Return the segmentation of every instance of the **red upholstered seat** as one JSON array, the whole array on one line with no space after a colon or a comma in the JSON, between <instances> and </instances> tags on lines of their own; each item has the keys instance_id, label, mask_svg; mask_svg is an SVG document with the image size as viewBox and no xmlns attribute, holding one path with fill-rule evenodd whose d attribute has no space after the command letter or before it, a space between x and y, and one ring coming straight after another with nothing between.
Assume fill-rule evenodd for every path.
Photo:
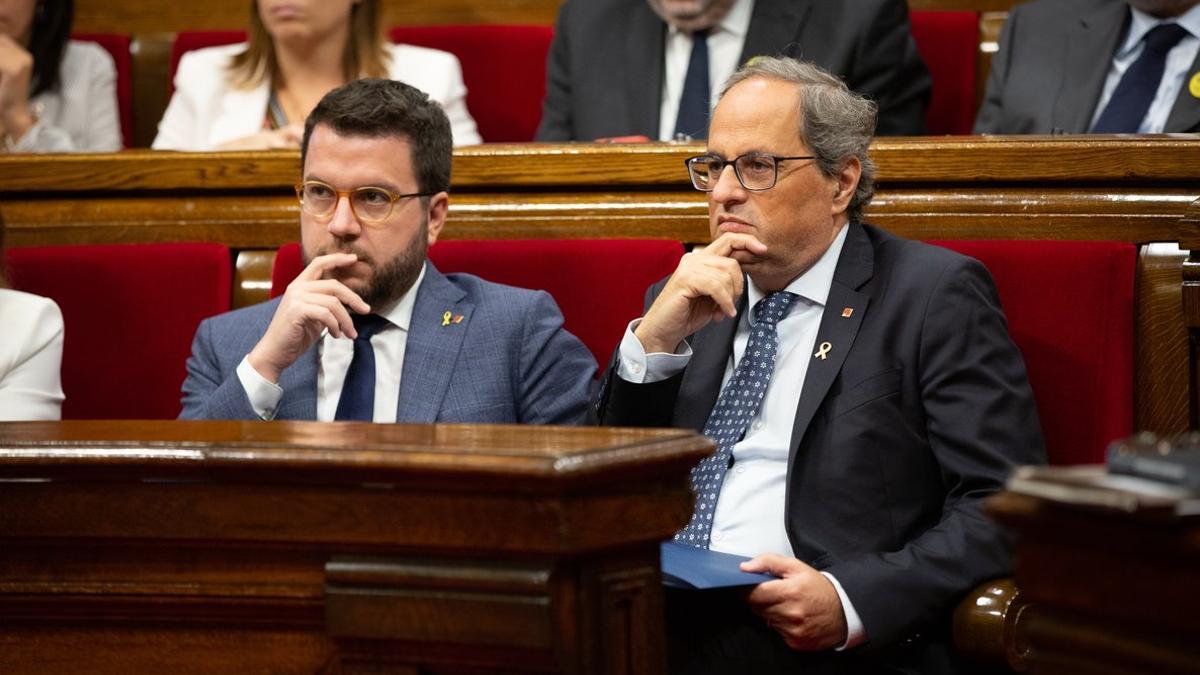
<instances>
[{"instance_id":1,"label":"red upholstered seat","mask_svg":"<svg viewBox=\"0 0 1200 675\"><path fill-rule=\"evenodd\" d=\"M642 314L644 291L648 286L673 271L684 250L678 242L658 240L483 240L479 241L443 241L430 248L429 258L444 273L467 272L498 283L547 291L553 296L563 313L566 328L584 342L602 368L614 351L627 323ZM275 260L272 276L272 297L281 294L302 268L299 244L281 246Z\"/></svg>"},{"instance_id":2,"label":"red upholstered seat","mask_svg":"<svg viewBox=\"0 0 1200 675\"><path fill-rule=\"evenodd\" d=\"M1013 339L1022 351L1033 388L1051 462L1055 464L1096 463L1104 461L1104 449L1111 440L1130 434L1133 428L1133 317L1135 250L1132 244L1113 242L1034 241L971 241L932 241L982 261L994 277Z\"/></svg>"},{"instance_id":3,"label":"red upholstered seat","mask_svg":"<svg viewBox=\"0 0 1200 675\"><path fill-rule=\"evenodd\" d=\"M130 50L131 38L125 35L94 33L73 34L72 39L97 43L112 56L115 66L119 116L124 147L131 147L133 139L132 90L132 63Z\"/></svg>"},{"instance_id":4,"label":"red upholstered seat","mask_svg":"<svg viewBox=\"0 0 1200 675\"><path fill-rule=\"evenodd\" d=\"M554 29L548 26L507 25L444 25L440 26L406 26L393 28L389 35L394 42L435 48L454 53L461 62L467 93L467 106L485 142L524 142L533 140L541 115L542 103L545 93L545 64Z\"/></svg>"},{"instance_id":5,"label":"red upholstered seat","mask_svg":"<svg viewBox=\"0 0 1200 675\"><path fill-rule=\"evenodd\" d=\"M976 51L978 47L978 17L976 13L964 11L913 11L911 15L912 33L918 49L932 76L932 94L926 120L930 134L970 134L976 110Z\"/></svg>"},{"instance_id":6,"label":"red upholstered seat","mask_svg":"<svg viewBox=\"0 0 1200 675\"><path fill-rule=\"evenodd\" d=\"M467 106L485 142L523 142L532 140L540 120L542 100L545 93L545 63L553 31L549 26L503 25L441 25L437 26L404 26L391 29L388 36L395 42L440 49L455 54L461 62L467 92ZM171 72L172 82L179 59L185 52L200 48L245 41L245 31L183 31L178 34L172 49Z\"/></svg>"},{"instance_id":7,"label":"red upholstered seat","mask_svg":"<svg viewBox=\"0 0 1200 675\"><path fill-rule=\"evenodd\" d=\"M14 288L53 298L62 310L65 325L62 376L66 399L62 415L70 419L163 419L176 417L180 411L181 389L192 338L201 319L230 309L231 293L231 257L228 247L215 244L130 244L8 249L9 275Z\"/></svg>"}]
</instances>

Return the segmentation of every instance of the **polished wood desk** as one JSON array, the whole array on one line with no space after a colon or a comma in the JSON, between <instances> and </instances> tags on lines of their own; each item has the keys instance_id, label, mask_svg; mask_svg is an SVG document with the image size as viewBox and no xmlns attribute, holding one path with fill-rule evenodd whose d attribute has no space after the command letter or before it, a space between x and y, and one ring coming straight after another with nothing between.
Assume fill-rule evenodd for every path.
<instances>
[{"instance_id":1,"label":"polished wood desk","mask_svg":"<svg viewBox=\"0 0 1200 675\"><path fill-rule=\"evenodd\" d=\"M658 674L664 671L658 544L686 522L692 509L687 470L713 447L707 439L684 431L463 425L377 425L353 423L134 422L0 423L0 673L507 672Z\"/></svg>"},{"instance_id":2,"label":"polished wood desk","mask_svg":"<svg viewBox=\"0 0 1200 675\"><path fill-rule=\"evenodd\" d=\"M1200 601L1200 518L1166 517L1161 509L1085 508L1051 499L1006 492L992 499L988 512L1014 529L1018 537L1016 579L1020 592L1014 614L1020 617L1010 625L1010 654L1030 673L1048 675L1112 675L1200 673L1200 617L1195 610Z\"/></svg>"}]
</instances>

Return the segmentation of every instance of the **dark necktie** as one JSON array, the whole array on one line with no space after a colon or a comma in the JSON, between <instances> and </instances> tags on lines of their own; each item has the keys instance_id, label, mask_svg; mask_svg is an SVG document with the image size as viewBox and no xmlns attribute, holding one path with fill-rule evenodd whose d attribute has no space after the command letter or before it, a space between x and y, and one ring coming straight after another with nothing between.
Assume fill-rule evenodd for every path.
<instances>
[{"instance_id":1,"label":"dark necktie","mask_svg":"<svg viewBox=\"0 0 1200 675\"><path fill-rule=\"evenodd\" d=\"M1166 55L1188 32L1178 24L1161 24L1150 31L1143 38L1144 48L1140 56L1124 73L1106 106L1091 131L1095 133L1136 133L1156 94L1164 71Z\"/></svg>"},{"instance_id":2,"label":"dark necktie","mask_svg":"<svg viewBox=\"0 0 1200 675\"><path fill-rule=\"evenodd\" d=\"M353 315L352 319L359 335L354 341L352 359L345 378L335 415L335 420L343 421L372 421L374 410L375 374L375 354L370 341L371 337L390 324L387 320L377 315Z\"/></svg>"},{"instance_id":3,"label":"dark necktie","mask_svg":"<svg viewBox=\"0 0 1200 675\"><path fill-rule=\"evenodd\" d=\"M695 139L706 139L710 100L709 63L707 40L707 30L693 32L693 45L680 100L674 135L685 134Z\"/></svg>"},{"instance_id":4,"label":"dark necktie","mask_svg":"<svg viewBox=\"0 0 1200 675\"><path fill-rule=\"evenodd\" d=\"M755 321L750 328L750 335L742 358L728 381L706 423L703 433L717 444L716 452L703 460L691 471L691 483L696 496L695 510L689 523L674 536L677 542L701 548L708 548L715 507L725 475L729 467L734 445L741 440L750 421L758 410L775 367L777 348L777 324L798 296L784 290L765 296L754 308Z\"/></svg>"}]
</instances>

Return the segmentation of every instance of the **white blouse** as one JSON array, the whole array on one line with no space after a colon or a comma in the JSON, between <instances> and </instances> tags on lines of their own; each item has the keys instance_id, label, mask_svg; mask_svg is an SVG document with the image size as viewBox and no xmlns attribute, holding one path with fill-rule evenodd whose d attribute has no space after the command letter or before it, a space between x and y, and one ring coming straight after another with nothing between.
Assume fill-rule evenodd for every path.
<instances>
[{"instance_id":1,"label":"white blouse","mask_svg":"<svg viewBox=\"0 0 1200 675\"><path fill-rule=\"evenodd\" d=\"M37 123L17 141L8 141L8 151L16 153L41 152L112 152L123 148L118 110L115 67L112 57L99 45L89 42L69 41L60 68L60 83L58 88L43 92L29 100Z\"/></svg>"},{"instance_id":2,"label":"white blouse","mask_svg":"<svg viewBox=\"0 0 1200 675\"><path fill-rule=\"evenodd\" d=\"M64 399L60 374L63 346L64 326L60 309L51 299L9 289L0 289L0 393L0 421L29 420L56 420L61 418L61 406Z\"/></svg>"}]
</instances>

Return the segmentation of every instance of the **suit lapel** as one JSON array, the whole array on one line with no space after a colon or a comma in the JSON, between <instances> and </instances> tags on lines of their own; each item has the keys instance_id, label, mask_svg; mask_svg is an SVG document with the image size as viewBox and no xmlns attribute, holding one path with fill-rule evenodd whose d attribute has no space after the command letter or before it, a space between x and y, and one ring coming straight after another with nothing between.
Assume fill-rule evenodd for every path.
<instances>
[{"instance_id":1,"label":"suit lapel","mask_svg":"<svg viewBox=\"0 0 1200 675\"><path fill-rule=\"evenodd\" d=\"M454 373L458 357L475 305L462 301L467 293L452 283L427 261L425 277L418 289L406 344L396 422L435 423ZM444 314L451 312L451 323L444 326Z\"/></svg>"},{"instance_id":2,"label":"suit lapel","mask_svg":"<svg viewBox=\"0 0 1200 675\"><path fill-rule=\"evenodd\" d=\"M623 51L626 93L625 99L629 102L627 127L633 133L641 133L655 141L659 138L663 78L666 25L649 7L647 3L641 2L633 9Z\"/></svg>"},{"instance_id":3,"label":"suit lapel","mask_svg":"<svg viewBox=\"0 0 1200 675\"><path fill-rule=\"evenodd\" d=\"M874 264L872 248L863 227L851 223L836 269L815 342L816 349L812 355L803 384L791 437L789 459L789 467L817 409L825 399L851 348L869 304L869 296L856 290L872 276ZM849 317L843 315L846 308L851 310Z\"/></svg>"},{"instance_id":4,"label":"suit lapel","mask_svg":"<svg viewBox=\"0 0 1200 675\"><path fill-rule=\"evenodd\" d=\"M1164 129L1167 132L1192 132L1200 130L1200 98L1191 93L1190 83L1193 77L1200 77L1200 51L1192 65L1185 74L1181 88L1175 103L1170 113Z\"/></svg>"},{"instance_id":5,"label":"suit lapel","mask_svg":"<svg viewBox=\"0 0 1200 675\"><path fill-rule=\"evenodd\" d=\"M1111 61L1129 18L1129 11L1125 2L1107 4L1091 14L1081 18L1067 31L1067 49L1062 83L1055 101L1050 127L1070 133L1086 133L1090 127L1092 117L1102 92Z\"/></svg>"},{"instance_id":6,"label":"suit lapel","mask_svg":"<svg viewBox=\"0 0 1200 675\"><path fill-rule=\"evenodd\" d=\"M745 290L738 303L738 312L735 318L711 323L696 334L692 340L693 357L681 383L675 411L675 421L677 425L702 431L719 397L722 380L731 354L737 327L742 319L748 303Z\"/></svg>"},{"instance_id":7,"label":"suit lapel","mask_svg":"<svg viewBox=\"0 0 1200 675\"><path fill-rule=\"evenodd\" d=\"M281 374L279 383L285 394L275 415L275 419L303 420L317 420L317 380L319 340L295 362Z\"/></svg>"},{"instance_id":8,"label":"suit lapel","mask_svg":"<svg viewBox=\"0 0 1200 675\"><path fill-rule=\"evenodd\" d=\"M759 0L755 4L738 67L745 64L750 58L759 55L781 55L799 57L803 55L804 46L797 41L801 27L812 8L812 0ZM779 54L775 54L777 45L786 45Z\"/></svg>"}]
</instances>

